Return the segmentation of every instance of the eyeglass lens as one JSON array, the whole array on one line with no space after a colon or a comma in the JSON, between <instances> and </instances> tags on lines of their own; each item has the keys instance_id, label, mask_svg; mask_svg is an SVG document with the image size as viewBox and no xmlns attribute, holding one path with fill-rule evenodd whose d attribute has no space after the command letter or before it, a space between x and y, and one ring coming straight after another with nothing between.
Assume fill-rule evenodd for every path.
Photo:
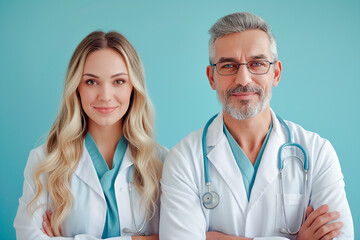
<instances>
[{"instance_id":1,"label":"eyeglass lens","mask_svg":"<svg viewBox=\"0 0 360 240\"><path fill-rule=\"evenodd\" d=\"M243 63L229 62L220 62L216 64L216 67L219 74L224 75L231 75L236 74L241 64L242 65L246 65L248 70L252 73L255 74L266 74L268 71L270 66L270 62L266 61L251 61L245 64Z\"/></svg>"}]
</instances>

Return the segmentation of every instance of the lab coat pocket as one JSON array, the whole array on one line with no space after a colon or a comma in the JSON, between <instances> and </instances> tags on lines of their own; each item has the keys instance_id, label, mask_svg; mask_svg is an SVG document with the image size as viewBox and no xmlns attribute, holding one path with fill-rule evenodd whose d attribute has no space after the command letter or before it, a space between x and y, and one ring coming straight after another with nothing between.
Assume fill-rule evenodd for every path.
<instances>
[{"instance_id":1,"label":"lab coat pocket","mask_svg":"<svg viewBox=\"0 0 360 240\"><path fill-rule=\"evenodd\" d=\"M283 198L281 194L277 194L277 203L276 226L276 231L280 232L281 229L286 230L289 228L289 230L293 232L297 231L299 227L301 224L303 213L303 197L305 197L301 194L284 194L284 204L283 202ZM286 217L287 223L286 223L284 214L286 214Z\"/></svg>"}]
</instances>

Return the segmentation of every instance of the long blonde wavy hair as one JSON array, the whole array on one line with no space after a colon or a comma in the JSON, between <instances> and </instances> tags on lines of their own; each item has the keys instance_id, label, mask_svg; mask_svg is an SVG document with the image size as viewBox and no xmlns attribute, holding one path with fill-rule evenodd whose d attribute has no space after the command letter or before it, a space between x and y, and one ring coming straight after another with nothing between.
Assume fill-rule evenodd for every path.
<instances>
[{"instance_id":1,"label":"long blonde wavy hair","mask_svg":"<svg viewBox=\"0 0 360 240\"><path fill-rule=\"evenodd\" d=\"M156 149L157 145L153 138L154 110L146 90L144 72L141 61L135 49L124 36L116 32L105 33L100 31L89 33L77 47L71 58L67 71L62 101L59 114L51 129L46 142L46 157L36 170L34 176L36 187L36 195L29 204L28 208L35 204L44 190L44 187L40 180L40 176L45 174L46 187L52 201L51 205L52 211L51 224L55 235L60 235L60 227L71 209L74 198L71 192L71 179L77 167L83 151L83 143L87 130L86 116L81 106L79 94L77 89L82 77L85 60L90 53L105 48L110 48L118 52L125 59L129 74L130 80L134 87L131 97L129 109L123 118L123 134L127 141L134 161L134 183L141 194L141 202L146 204L146 215L147 219L153 218L157 207L156 203L160 193L159 187L162 165Z\"/></svg>"}]
</instances>

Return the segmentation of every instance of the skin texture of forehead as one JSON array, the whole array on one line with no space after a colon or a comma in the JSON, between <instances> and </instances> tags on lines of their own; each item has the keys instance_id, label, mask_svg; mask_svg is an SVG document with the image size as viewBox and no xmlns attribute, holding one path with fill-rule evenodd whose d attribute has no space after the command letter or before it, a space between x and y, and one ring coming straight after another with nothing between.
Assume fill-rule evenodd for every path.
<instances>
[{"instance_id":1,"label":"skin texture of forehead","mask_svg":"<svg viewBox=\"0 0 360 240\"><path fill-rule=\"evenodd\" d=\"M216 62L221 58L233 58L243 61L250 61L252 57L261 55L265 55L267 59L265 60L271 60L270 41L267 35L264 31L260 30L247 30L242 32L229 34L220 38L216 39L214 43L214 62Z\"/></svg>"},{"instance_id":2,"label":"skin texture of forehead","mask_svg":"<svg viewBox=\"0 0 360 240\"><path fill-rule=\"evenodd\" d=\"M85 62L84 67L83 73L92 72L96 72L100 74L104 72L109 73L111 77L111 75L116 74L122 72L127 73L127 70L125 61L123 57L119 53L112 49L108 48L104 48L93 52L88 56Z\"/></svg>"}]
</instances>

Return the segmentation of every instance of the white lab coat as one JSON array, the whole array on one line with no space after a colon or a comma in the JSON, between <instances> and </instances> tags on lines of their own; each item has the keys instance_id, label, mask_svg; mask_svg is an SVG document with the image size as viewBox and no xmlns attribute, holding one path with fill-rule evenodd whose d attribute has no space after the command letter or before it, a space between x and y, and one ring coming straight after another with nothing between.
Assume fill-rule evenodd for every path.
<instances>
[{"instance_id":1,"label":"white lab coat","mask_svg":"<svg viewBox=\"0 0 360 240\"><path fill-rule=\"evenodd\" d=\"M84 149L78 166L71 180L71 191L74 197L74 204L69 214L61 227L63 238L54 238L56 239L93 240L101 238L105 223L107 206L104 194L95 169L89 154L84 143ZM36 189L33 178L36 167L40 161L44 159L45 155L45 144L31 151L29 157L24 174L24 178L23 194L19 200L19 206L14 223L16 234L18 240L30 240L51 239L41 231L42 225L42 216L48 208L51 200L48 193L45 189L35 206L41 206L33 215L27 211L26 207L35 195ZM131 230L135 231L132 220L128 187L127 176L129 169L133 163L129 147L126 150L122 163L115 181L115 193L119 216L121 231L121 237L112 238L110 239L131 240L131 234L122 232L124 227L130 228ZM145 209L143 205L140 209L140 193L133 187L133 199L135 216L137 227L140 227L145 217ZM143 232L154 234L158 233L159 213L157 212L152 220L146 223ZM168 150L159 146L158 150L160 159L163 161ZM41 178L43 184L45 178Z\"/></svg>"},{"instance_id":2,"label":"white lab coat","mask_svg":"<svg viewBox=\"0 0 360 240\"><path fill-rule=\"evenodd\" d=\"M223 131L223 116L220 112L209 127L206 139L209 170L212 186L212 191L216 191L220 197L220 203L214 210L205 209L202 203L202 196L208 190L205 184L202 145L202 137L203 129L193 132L170 150L165 160L161 182L162 189L160 219L160 240L181 240L185 239L198 240L204 240L206 231L218 231L226 234L259 239L293 239L297 237L280 233L280 229L285 227L280 190L280 185L278 163L278 151L281 145L287 142L287 133L272 111L273 128L259 166L249 201L248 201L241 173L237 165L226 137ZM331 211L339 211L341 215L340 219L344 224L341 235L337 239L354 239L352 219L345 192L343 179L337 155L329 142L316 134L305 130L292 122L286 121L290 128L293 138L307 150L309 161L309 190L306 199L308 205L312 206L316 209L323 204L329 204ZM285 161L285 170L289 171L284 180L286 212L291 231L296 230L301 220L302 209L299 208L303 199L303 168L295 159Z\"/></svg>"}]
</instances>

